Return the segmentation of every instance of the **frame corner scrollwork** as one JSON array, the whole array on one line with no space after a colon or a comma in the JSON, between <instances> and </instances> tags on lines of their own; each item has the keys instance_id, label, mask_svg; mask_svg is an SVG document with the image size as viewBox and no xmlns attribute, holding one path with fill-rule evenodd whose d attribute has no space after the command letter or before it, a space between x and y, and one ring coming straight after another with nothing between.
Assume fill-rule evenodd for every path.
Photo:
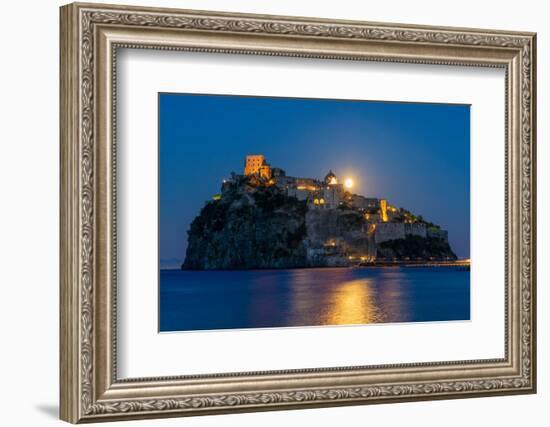
<instances>
[{"instance_id":1,"label":"frame corner scrollwork","mask_svg":"<svg viewBox=\"0 0 550 427\"><path fill-rule=\"evenodd\" d=\"M531 393L536 391L536 301L535 274L536 262L535 109L536 53L535 34L466 29L442 28L284 17L81 4L72 4L61 8L61 396L61 417L69 422L91 421L273 409L477 396L506 393ZM102 362L117 352L103 346L95 324L113 319L98 309L98 295L108 295L108 285L96 276L99 254L105 255L98 242L98 218L103 222L110 220L97 206L106 195L98 189L98 153L111 148L100 135L108 135L116 123L116 116L100 115L105 99L115 100L111 86L98 84L102 78L98 63L110 74L105 80L113 82L113 57L118 43L114 38L110 46L112 57L108 58L98 45L103 29L124 32L126 44L136 48L171 49L360 60L379 60L415 63L462 64L505 67L508 75L507 113L507 144L520 155L510 163L511 181L519 190L507 193L516 235L507 229L507 239L515 242L505 255L512 270L508 293L514 303L506 304L511 354L503 361L477 361L385 367L389 372L387 381L369 383L368 378L378 368L358 367L353 373L365 373L365 384L347 384L341 381L314 387L308 380L309 372L286 372L277 374L301 385L275 388L221 392L209 377L210 393L182 393L169 396L149 395L147 386L156 381L164 386L185 389L185 379L145 379L143 385L132 383L133 390L144 387L139 398L120 397L125 385L105 374L108 369ZM225 40L221 47L192 46L184 39L190 32ZM168 31L174 36L169 44L143 42L143 35ZM426 379L411 382L400 380L400 373L418 370ZM485 362L488 369L513 369L506 375L481 375ZM250 37L254 42L245 47L238 44L242 37ZM345 375L345 368L335 368L326 375ZM109 398L109 389L115 386L120 394ZM432 371L441 373L441 365L448 365L448 372L435 376ZM256 375L241 376L252 385ZM317 50L307 51L311 41L317 42ZM98 115L108 119L98 122ZM386 50L374 49L382 45Z\"/></svg>"}]
</instances>

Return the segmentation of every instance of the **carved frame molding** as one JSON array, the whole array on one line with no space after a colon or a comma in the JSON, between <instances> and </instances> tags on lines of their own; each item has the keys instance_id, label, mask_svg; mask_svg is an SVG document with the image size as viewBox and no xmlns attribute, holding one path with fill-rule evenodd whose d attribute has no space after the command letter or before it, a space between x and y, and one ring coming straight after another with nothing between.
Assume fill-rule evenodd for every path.
<instances>
[{"instance_id":1,"label":"carved frame molding","mask_svg":"<svg viewBox=\"0 0 550 427\"><path fill-rule=\"evenodd\" d=\"M536 390L535 246L535 34L525 33L296 18L72 3L61 8L61 255L61 419L76 422L292 408L478 396L507 393L532 393ZM116 376L116 191L114 177L116 169L116 50L121 47L308 57L337 59L502 67L507 71L506 212L506 338L504 359L428 363L373 367L352 367L185 377L118 380Z\"/></svg>"}]
</instances>

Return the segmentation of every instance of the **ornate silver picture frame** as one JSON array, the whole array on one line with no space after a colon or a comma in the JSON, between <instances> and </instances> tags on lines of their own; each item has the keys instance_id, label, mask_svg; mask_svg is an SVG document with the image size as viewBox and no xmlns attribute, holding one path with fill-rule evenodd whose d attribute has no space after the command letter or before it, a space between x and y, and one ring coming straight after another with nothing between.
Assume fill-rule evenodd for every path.
<instances>
[{"instance_id":1,"label":"ornate silver picture frame","mask_svg":"<svg viewBox=\"0 0 550 427\"><path fill-rule=\"evenodd\" d=\"M60 120L61 149L60 290L60 418L71 423L284 409L531 393L536 391L536 201L535 139L536 37L531 33L330 20L76 3L61 7ZM499 359L322 368L129 379L117 377L117 290L116 286L117 252L116 215L116 61L119 48L165 50L349 60L490 67L502 68L506 73L505 102L505 211L505 284L504 357Z\"/></svg>"}]
</instances>

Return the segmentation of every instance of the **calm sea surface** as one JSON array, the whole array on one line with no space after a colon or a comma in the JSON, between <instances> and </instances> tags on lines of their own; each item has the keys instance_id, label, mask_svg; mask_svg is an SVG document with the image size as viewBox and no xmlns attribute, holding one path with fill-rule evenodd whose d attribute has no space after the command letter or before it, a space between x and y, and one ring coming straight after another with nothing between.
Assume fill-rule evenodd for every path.
<instances>
[{"instance_id":1,"label":"calm sea surface","mask_svg":"<svg viewBox=\"0 0 550 427\"><path fill-rule=\"evenodd\" d=\"M172 331L297 326L362 324L373 323L466 320L470 319L470 273L456 268L417 268L394 267L390 268L349 268L237 271L194 271L160 270L160 331Z\"/></svg>"}]
</instances>

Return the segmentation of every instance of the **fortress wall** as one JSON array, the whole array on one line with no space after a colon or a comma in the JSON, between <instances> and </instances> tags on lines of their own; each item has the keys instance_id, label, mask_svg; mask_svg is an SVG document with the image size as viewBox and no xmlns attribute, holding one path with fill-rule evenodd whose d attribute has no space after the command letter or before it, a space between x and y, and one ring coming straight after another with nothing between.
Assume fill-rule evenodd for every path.
<instances>
[{"instance_id":1,"label":"fortress wall","mask_svg":"<svg viewBox=\"0 0 550 427\"><path fill-rule=\"evenodd\" d=\"M428 229L427 232L427 236L433 238L438 238L448 242L448 232L447 230L435 229Z\"/></svg>"},{"instance_id":2,"label":"fortress wall","mask_svg":"<svg viewBox=\"0 0 550 427\"><path fill-rule=\"evenodd\" d=\"M363 196L355 194L353 196L352 194L352 199L351 203L352 207L360 209L378 209L380 204L379 200L375 198L367 198Z\"/></svg>"},{"instance_id":3,"label":"fortress wall","mask_svg":"<svg viewBox=\"0 0 550 427\"><path fill-rule=\"evenodd\" d=\"M425 238L427 237L427 232L425 224L417 223L414 223L410 224L404 224L405 228L405 234L408 235L414 235L419 236Z\"/></svg>"},{"instance_id":4,"label":"fortress wall","mask_svg":"<svg viewBox=\"0 0 550 427\"><path fill-rule=\"evenodd\" d=\"M301 201L307 200L309 196L310 192L306 190L301 190L294 188L289 188L287 191L287 195L290 197L294 197Z\"/></svg>"},{"instance_id":5,"label":"fortress wall","mask_svg":"<svg viewBox=\"0 0 550 427\"><path fill-rule=\"evenodd\" d=\"M331 186L331 187L327 189L328 188L323 189L323 197L325 201L325 202L329 208L337 208L341 200L341 194L338 190L338 189L333 186Z\"/></svg>"},{"instance_id":6,"label":"fortress wall","mask_svg":"<svg viewBox=\"0 0 550 427\"><path fill-rule=\"evenodd\" d=\"M337 210L327 209L309 209L306 215L306 223L308 239L315 245L319 245L322 246L327 240L342 236L343 231L338 224L339 213Z\"/></svg>"},{"instance_id":7,"label":"fortress wall","mask_svg":"<svg viewBox=\"0 0 550 427\"><path fill-rule=\"evenodd\" d=\"M377 224L375 232L375 242L378 244L389 240L404 239L408 235L413 235L425 238L427 237L427 230L425 224L415 223L411 224L382 222Z\"/></svg>"},{"instance_id":8,"label":"fortress wall","mask_svg":"<svg viewBox=\"0 0 550 427\"><path fill-rule=\"evenodd\" d=\"M377 224L375 232L375 243L379 244L380 243L390 240L402 239L405 238L405 223L383 223L385 222Z\"/></svg>"}]
</instances>

